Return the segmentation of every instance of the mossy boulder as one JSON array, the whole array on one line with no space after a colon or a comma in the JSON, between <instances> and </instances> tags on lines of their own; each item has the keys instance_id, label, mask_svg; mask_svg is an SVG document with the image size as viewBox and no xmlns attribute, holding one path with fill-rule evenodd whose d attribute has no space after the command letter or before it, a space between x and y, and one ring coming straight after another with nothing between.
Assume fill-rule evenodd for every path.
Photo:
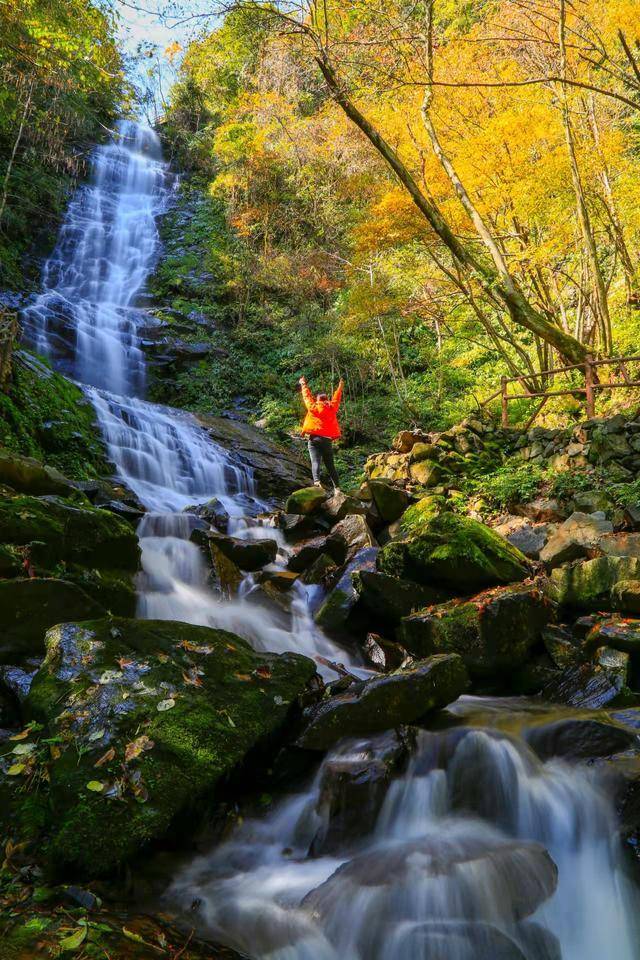
<instances>
[{"instance_id":1,"label":"mossy boulder","mask_svg":"<svg viewBox=\"0 0 640 960\"><path fill-rule=\"evenodd\" d=\"M400 536L405 538L418 535L426 531L431 521L442 513L446 508L446 502L443 496L429 495L420 498L417 502L411 505L402 516L399 526Z\"/></svg>"},{"instance_id":2,"label":"mossy boulder","mask_svg":"<svg viewBox=\"0 0 640 960\"><path fill-rule=\"evenodd\" d=\"M215 799L216 787L256 748L263 752L278 739L299 695L316 672L313 662L300 655L257 653L242 639L224 631L180 623L107 618L101 620L58 625L46 634L47 655L33 682L25 706L26 714L45 726L42 736L55 741L57 749L50 754L33 737L34 753L26 762L43 762L49 778L40 786L47 798L47 812L39 850L50 871L85 878L109 873L189 818L202 817ZM13 777L18 785L25 775Z\"/></svg>"},{"instance_id":3,"label":"mossy boulder","mask_svg":"<svg viewBox=\"0 0 640 960\"><path fill-rule=\"evenodd\" d=\"M552 596L560 605L580 610L592 610L605 609L619 600L616 593L612 598L612 591L620 581L640 580L640 559L629 557L604 556L558 568L552 571L550 579L550 591Z\"/></svg>"},{"instance_id":4,"label":"mossy boulder","mask_svg":"<svg viewBox=\"0 0 640 960\"><path fill-rule=\"evenodd\" d=\"M328 498L326 491L321 487L315 485L310 487L306 487L293 492L288 498L285 505L285 514L295 514L307 516L318 511L322 505Z\"/></svg>"},{"instance_id":5,"label":"mossy boulder","mask_svg":"<svg viewBox=\"0 0 640 960\"><path fill-rule=\"evenodd\" d=\"M541 640L543 630L555 617L555 606L537 584L518 585L490 589L467 601L456 600L429 608L404 618L399 633L399 641L410 653L420 657L442 653L459 653L471 675L483 678L493 678L502 672L522 666L532 648Z\"/></svg>"},{"instance_id":6,"label":"mossy boulder","mask_svg":"<svg viewBox=\"0 0 640 960\"><path fill-rule=\"evenodd\" d=\"M64 580L39 578L0 580L0 663L14 663L28 656L40 656L44 654L44 638L48 628L71 617L78 620L92 619L105 616L106 610L76 584Z\"/></svg>"},{"instance_id":7,"label":"mossy boulder","mask_svg":"<svg viewBox=\"0 0 640 960\"><path fill-rule=\"evenodd\" d=\"M62 561L100 568L114 568L133 572L138 568L140 552L136 535L129 524L109 512L87 506L78 506L57 496L39 498L23 495L0 499L0 542L12 545L29 546L31 559L34 564L49 569Z\"/></svg>"},{"instance_id":8,"label":"mossy boulder","mask_svg":"<svg viewBox=\"0 0 640 960\"><path fill-rule=\"evenodd\" d=\"M476 521L451 514L443 513L424 524L419 534L402 541L393 541L384 547L379 558L379 567L382 572L421 583L438 585L460 593L468 593L490 586L510 583L524 579L527 574L528 562L522 553L488 527Z\"/></svg>"},{"instance_id":9,"label":"mossy boulder","mask_svg":"<svg viewBox=\"0 0 640 960\"><path fill-rule=\"evenodd\" d=\"M468 686L467 672L459 655L452 654L432 657L417 663L409 668L350 687L347 691L306 710L304 717L308 724L298 739L298 745L306 749L324 751L343 737L375 733L419 720L433 710L444 707L460 696Z\"/></svg>"},{"instance_id":10,"label":"mossy boulder","mask_svg":"<svg viewBox=\"0 0 640 960\"><path fill-rule=\"evenodd\" d=\"M352 582L361 604L378 628L381 623L390 626L397 626L403 617L427 606L443 602L450 598L447 592L433 587L393 577L376 570L358 570L353 574Z\"/></svg>"},{"instance_id":11,"label":"mossy boulder","mask_svg":"<svg viewBox=\"0 0 640 960\"><path fill-rule=\"evenodd\" d=\"M388 523L392 523L402 515L409 505L409 496L405 490L382 480L372 480L368 482L368 489L382 519Z\"/></svg>"},{"instance_id":12,"label":"mossy boulder","mask_svg":"<svg viewBox=\"0 0 640 960\"><path fill-rule=\"evenodd\" d=\"M412 482L426 488L430 488L438 486L445 476L445 471L441 465L435 461L425 459L411 464L410 469L410 477Z\"/></svg>"},{"instance_id":13,"label":"mossy boulder","mask_svg":"<svg viewBox=\"0 0 640 960\"><path fill-rule=\"evenodd\" d=\"M271 539L251 540L245 540L212 531L207 534L210 545L227 557L230 561L242 570L249 571L256 571L275 560L277 552L277 542Z\"/></svg>"},{"instance_id":14,"label":"mossy boulder","mask_svg":"<svg viewBox=\"0 0 640 960\"><path fill-rule=\"evenodd\" d=\"M331 632L339 632L344 629L351 614L358 603L359 597L354 580L358 573L365 571L374 572L379 548L373 547L365 547L357 552L347 566L337 583L329 593L315 615L315 622L324 629Z\"/></svg>"},{"instance_id":15,"label":"mossy boulder","mask_svg":"<svg viewBox=\"0 0 640 960\"><path fill-rule=\"evenodd\" d=\"M44 464L33 458L25 457L7 449L0 448L0 484L8 486L19 492L36 495L51 494L69 495L75 492L72 483L57 470Z\"/></svg>"}]
</instances>

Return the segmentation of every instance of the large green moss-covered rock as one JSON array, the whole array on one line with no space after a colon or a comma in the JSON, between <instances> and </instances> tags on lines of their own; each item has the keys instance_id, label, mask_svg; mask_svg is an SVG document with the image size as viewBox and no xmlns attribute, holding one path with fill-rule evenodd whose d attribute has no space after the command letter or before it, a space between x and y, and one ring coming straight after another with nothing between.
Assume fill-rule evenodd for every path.
<instances>
[{"instance_id":1,"label":"large green moss-covered rock","mask_svg":"<svg viewBox=\"0 0 640 960\"><path fill-rule=\"evenodd\" d=\"M113 568L134 572L138 567L140 553L137 538L130 525L109 512L87 506L78 506L56 496L40 498L22 495L0 499L0 543L25 546L30 544L30 553L33 563L49 569L62 561L100 568Z\"/></svg>"},{"instance_id":2,"label":"large green moss-covered rock","mask_svg":"<svg viewBox=\"0 0 640 960\"><path fill-rule=\"evenodd\" d=\"M370 479L367 485L376 506L382 519L388 523L394 522L403 514L409 503L409 497L405 490L383 480Z\"/></svg>"},{"instance_id":3,"label":"large green moss-covered rock","mask_svg":"<svg viewBox=\"0 0 640 960\"><path fill-rule=\"evenodd\" d=\"M606 609L617 601L617 596L612 598L612 590L620 581L640 580L640 559L628 557L604 556L554 569L551 574L551 594L558 603L571 608L589 610Z\"/></svg>"},{"instance_id":4,"label":"large green moss-covered rock","mask_svg":"<svg viewBox=\"0 0 640 960\"><path fill-rule=\"evenodd\" d=\"M308 724L297 741L300 746L313 750L326 750L341 738L378 732L419 720L431 711L445 706L460 696L468 686L467 672L459 655L452 654L431 657L403 670L356 685L342 694L330 698L304 712Z\"/></svg>"},{"instance_id":5,"label":"large green moss-covered rock","mask_svg":"<svg viewBox=\"0 0 640 960\"><path fill-rule=\"evenodd\" d=\"M385 546L380 555L379 567L382 572L421 583L434 584L462 593L469 593L486 587L522 580L526 576L528 563L523 554L488 527L476 521L452 514L444 513L434 517L423 525L421 532L402 541L393 541Z\"/></svg>"},{"instance_id":6,"label":"large green moss-covered rock","mask_svg":"<svg viewBox=\"0 0 640 960\"><path fill-rule=\"evenodd\" d=\"M33 744L33 754L21 755L27 769L13 778L20 787L35 763L47 769L49 781L41 781L40 794L46 794L47 806L39 851L53 873L72 872L75 879L109 872L164 835L183 818L201 817L215 798L215 788L256 746L264 750L281 731L296 699L316 671L313 662L296 654L277 655L254 652L244 640L226 632L181 623L110 618L101 620L58 625L47 633L47 656L35 678L25 705L26 714L45 726L42 735L57 745L51 755L36 734L22 744Z\"/></svg>"},{"instance_id":7,"label":"large green moss-covered rock","mask_svg":"<svg viewBox=\"0 0 640 960\"><path fill-rule=\"evenodd\" d=\"M403 617L426 606L446 601L450 596L446 591L390 576L379 571L359 570L352 577L353 584L361 604L378 628L381 623L391 626L397 626Z\"/></svg>"},{"instance_id":8,"label":"large green moss-covered rock","mask_svg":"<svg viewBox=\"0 0 640 960\"><path fill-rule=\"evenodd\" d=\"M404 618L399 633L400 642L411 653L420 657L438 653L456 653L460 655L471 674L485 678L519 667L526 659L531 649L541 638L544 627L555 617L555 605L536 584L519 585L500 587L486 591L467 601L456 600L429 608Z\"/></svg>"},{"instance_id":9,"label":"large green moss-covered rock","mask_svg":"<svg viewBox=\"0 0 640 960\"><path fill-rule=\"evenodd\" d=\"M287 500L285 506L285 514L309 515L318 511L327 498L327 493L321 486L311 486L294 491Z\"/></svg>"},{"instance_id":10,"label":"large green moss-covered rock","mask_svg":"<svg viewBox=\"0 0 640 960\"><path fill-rule=\"evenodd\" d=\"M29 457L24 457L12 451L0 447L0 484L8 486L19 492L37 495L48 494L59 494L66 496L76 493L70 481L57 470Z\"/></svg>"},{"instance_id":11,"label":"large green moss-covered rock","mask_svg":"<svg viewBox=\"0 0 640 960\"><path fill-rule=\"evenodd\" d=\"M46 630L53 625L71 617L80 620L102 617L107 611L78 586L67 581L55 579L32 578L28 579L0 580L0 663L14 663L27 656L41 656L44 652L44 638Z\"/></svg>"}]
</instances>

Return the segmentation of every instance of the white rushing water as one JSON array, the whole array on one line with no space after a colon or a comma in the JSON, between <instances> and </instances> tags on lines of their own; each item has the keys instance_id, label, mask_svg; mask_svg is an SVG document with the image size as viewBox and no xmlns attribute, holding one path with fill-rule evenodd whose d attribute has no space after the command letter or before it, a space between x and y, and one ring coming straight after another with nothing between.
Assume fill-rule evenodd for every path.
<instances>
[{"instance_id":1,"label":"white rushing water","mask_svg":"<svg viewBox=\"0 0 640 960\"><path fill-rule=\"evenodd\" d=\"M236 462L185 412L144 402L145 361L137 329L150 318L135 305L158 254L157 217L167 208L173 183L162 157L159 140L151 129L123 120L111 142L94 149L91 182L80 188L72 200L55 249L44 268L43 291L24 313L24 330L34 346L86 387L117 474L148 510L139 527L143 572L139 580L139 615L148 618L171 619L233 630L259 648L280 652L295 650L307 655L350 662L350 657L325 638L310 617L305 587L295 586L290 618L243 601L223 601L208 587L209 572L200 548L189 540L195 521L182 511L217 497L232 518L230 531L245 538L257 535L250 517L268 506L258 499L251 469ZM278 530L268 529L257 534L278 540Z\"/></svg>"},{"instance_id":2,"label":"white rushing water","mask_svg":"<svg viewBox=\"0 0 640 960\"><path fill-rule=\"evenodd\" d=\"M330 796L341 789L340 775L366 758L369 747L365 742L344 743L326 759L310 787L280 802L268 816L244 823L227 842L191 864L178 877L168 895L208 935L264 960L639 960L636 896L624 874L611 803L597 771L556 761L540 763L522 739L476 728L439 734L421 733L408 765L390 781L356 791L350 829L336 830ZM252 519L262 508L251 471L213 442L191 415L144 401L145 366L137 329L148 319L136 304L159 250L155 219L166 209L172 185L154 132L130 122L122 122L111 142L94 150L92 179L72 200L57 248L45 267L43 291L24 314L26 336L61 368L85 385L118 475L148 509L139 527L143 570L139 582L139 615L230 628L259 648L349 661L313 624L304 587L295 586L291 614L278 614L249 602L253 579L247 578L237 599L225 602L211 591L202 550L188 539L197 519L184 508L218 498L231 517L231 528L237 536L278 535L276 530L261 530ZM556 866L560 874L556 893L551 893ZM369 823L372 804L381 802Z\"/></svg>"}]
</instances>

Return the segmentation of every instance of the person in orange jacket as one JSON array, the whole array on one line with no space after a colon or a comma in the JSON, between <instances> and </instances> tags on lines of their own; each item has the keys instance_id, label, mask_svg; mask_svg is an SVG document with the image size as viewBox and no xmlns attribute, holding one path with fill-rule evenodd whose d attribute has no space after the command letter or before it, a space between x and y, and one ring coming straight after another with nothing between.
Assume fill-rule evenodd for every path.
<instances>
[{"instance_id":1,"label":"person in orange jacket","mask_svg":"<svg viewBox=\"0 0 640 960\"><path fill-rule=\"evenodd\" d=\"M299 380L303 401L307 412L302 427L301 432L308 437L308 447L311 463L314 485L321 486L320 475L321 466L323 461L333 485L335 492L339 492L339 479L335 466L333 454L333 441L341 436L337 416L341 401L344 383L341 379L331 399L326 393L313 394L309 388L306 380L303 375Z\"/></svg>"}]
</instances>

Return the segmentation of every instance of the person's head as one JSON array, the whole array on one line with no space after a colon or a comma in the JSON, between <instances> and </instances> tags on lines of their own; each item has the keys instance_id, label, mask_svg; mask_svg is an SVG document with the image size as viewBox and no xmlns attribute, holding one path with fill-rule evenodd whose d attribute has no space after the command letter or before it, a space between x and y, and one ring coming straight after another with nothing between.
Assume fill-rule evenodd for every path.
<instances>
[{"instance_id":1,"label":"person's head","mask_svg":"<svg viewBox=\"0 0 640 960\"><path fill-rule=\"evenodd\" d=\"M326 393L319 393L317 396L317 400L322 402L326 402L330 399Z\"/></svg>"}]
</instances>

